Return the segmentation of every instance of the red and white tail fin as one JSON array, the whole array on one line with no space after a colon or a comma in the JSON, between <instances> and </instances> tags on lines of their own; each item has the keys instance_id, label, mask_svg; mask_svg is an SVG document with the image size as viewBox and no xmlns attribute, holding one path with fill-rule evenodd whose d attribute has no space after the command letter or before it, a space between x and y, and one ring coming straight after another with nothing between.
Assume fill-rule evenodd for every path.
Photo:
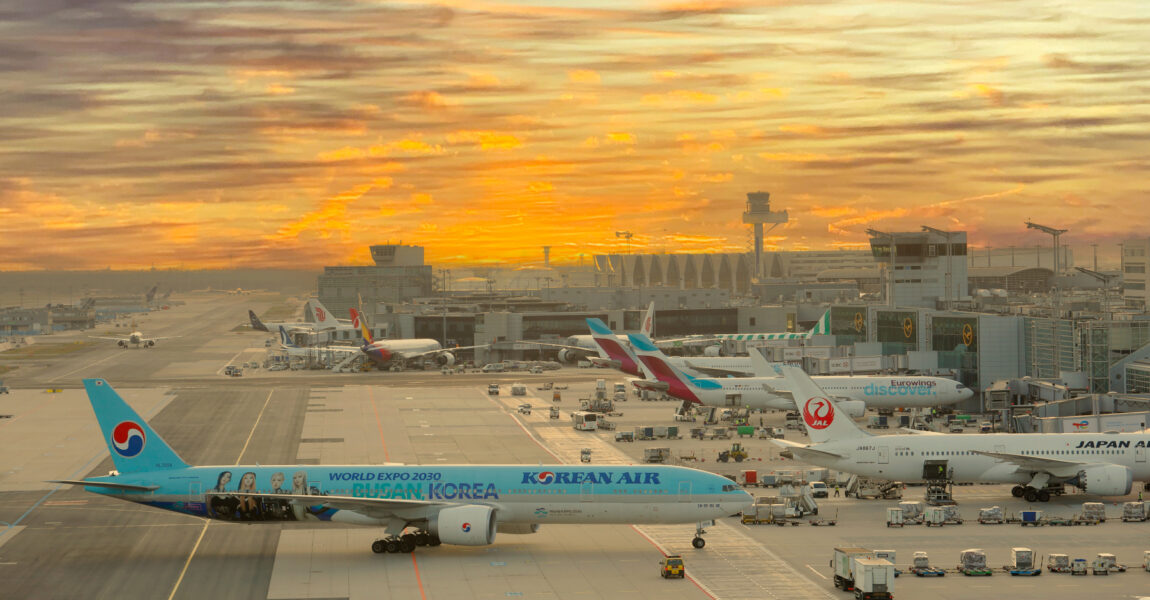
<instances>
[{"instance_id":1,"label":"red and white tail fin","mask_svg":"<svg viewBox=\"0 0 1150 600\"><path fill-rule=\"evenodd\" d=\"M868 433L857 426L844 409L836 409L836 405L830 398L801 368L783 364L778 364L772 366L783 378L793 398L812 443L817 444L835 440L870 437Z\"/></svg>"},{"instance_id":2,"label":"red and white tail fin","mask_svg":"<svg viewBox=\"0 0 1150 600\"><path fill-rule=\"evenodd\" d=\"M318 299L313 298L308 300L308 308L315 320L317 329L333 329L340 325L338 321L330 311L326 309Z\"/></svg>"},{"instance_id":3,"label":"red and white tail fin","mask_svg":"<svg viewBox=\"0 0 1150 600\"><path fill-rule=\"evenodd\" d=\"M655 307L655 302L653 300L647 310L641 325L640 333L649 338L653 338L653 331Z\"/></svg>"},{"instance_id":4,"label":"red and white tail fin","mask_svg":"<svg viewBox=\"0 0 1150 600\"><path fill-rule=\"evenodd\" d=\"M365 344L372 344L374 341L369 326L368 326L365 318L355 308L351 308L350 313L353 326L360 329L364 338Z\"/></svg>"}]
</instances>

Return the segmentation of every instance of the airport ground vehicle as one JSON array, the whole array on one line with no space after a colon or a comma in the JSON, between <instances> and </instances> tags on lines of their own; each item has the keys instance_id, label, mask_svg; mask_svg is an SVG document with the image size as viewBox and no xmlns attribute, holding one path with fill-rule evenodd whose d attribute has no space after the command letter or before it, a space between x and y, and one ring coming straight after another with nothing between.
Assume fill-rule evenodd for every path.
<instances>
[{"instance_id":1,"label":"airport ground vehicle","mask_svg":"<svg viewBox=\"0 0 1150 600\"><path fill-rule=\"evenodd\" d=\"M895 579L895 570L893 564L884 559L865 556L856 556L851 558L851 566L854 583L854 597L858 600L888 600L893 598Z\"/></svg>"},{"instance_id":2,"label":"airport ground vehicle","mask_svg":"<svg viewBox=\"0 0 1150 600\"><path fill-rule=\"evenodd\" d=\"M592 450L589 448L581 448L580 453L580 458L581 462L586 463L591 463L591 458Z\"/></svg>"},{"instance_id":3,"label":"airport ground vehicle","mask_svg":"<svg viewBox=\"0 0 1150 600\"><path fill-rule=\"evenodd\" d=\"M681 555L669 555L660 560L660 575L664 578L685 578L685 566Z\"/></svg>"},{"instance_id":4,"label":"airport ground vehicle","mask_svg":"<svg viewBox=\"0 0 1150 600\"><path fill-rule=\"evenodd\" d=\"M598 417L597 413L582 411L571 412L571 418L573 426L576 430L587 431L594 431L598 429Z\"/></svg>"},{"instance_id":5,"label":"airport ground vehicle","mask_svg":"<svg viewBox=\"0 0 1150 600\"><path fill-rule=\"evenodd\" d=\"M1071 562L1067 554L1048 554L1047 561L1047 568L1050 572L1059 573L1067 573L1071 572Z\"/></svg>"},{"instance_id":6,"label":"airport ground vehicle","mask_svg":"<svg viewBox=\"0 0 1150 600\"><path fill-rule=\"evenodd\" d=\"M1086 559L1076 558L1071 562L1070 569L1070 575L1088 575L1088 567Z\"/></svg>"},{"instance_id":7,"label":"airport ground vehicle","mask_svg":"<svg viewBox=\"0 0 1150 600\"><path fill-rule=\"evenodd\" d=\"M501 373L505 371L505 367L503 363L491 363L483 366L481 369L481 373Z\"/></svg>"},{"instance_id":8,"label":"airport ground vehicle","mask_svg":"<svg viewBox=\"0 0 1150 600\"><path fill-rule=\"evenodd\" d=\"M948 429L949 433L962 433L964 430L964 426L962 421L955 420L951 422Z\"/></svg>"},{"instance_id":9,"label":"airport ground vehicle","mask_svg":"<svg viewBox=\"0 0 1150 600\"><path fill-rule=\"evenodd\" d=\"M511 386L510 390L512 396L525 396L527 393L527 388L524 384L520 383L516 383Z\"/></svg>"},{"instance_id":10,"label":"airport ground vehicle","mask_svg":"<svg viewBox=\"0 0 1150 600\"><path fill-rule=\"evenodd\" d=\"M527 403L523 403L518 406L518 412L522 414L530 415L532 408L531 404Z\"/></svg>"},{"instance_id":11,"label":"airport ground vehicle","mask_svg":"<svg viewBox=\"0 0 1150 600\"><path fill-rule=\"evenodd\" d=\"M0 381L0 393L2 393L6 394L10 393L8 387L4 385L2 381Z\"/></svg>"},{"instance_id":12,"label":"airport ground vehicle","mask_svg":"<svg viewBox=\"0 0 1150 600\"><path fill-rule=\"evenodd\" d=\"M615 442L634 442L635 440L634 431L622 431L615 433Z\"/></svg>"},{"instance_id":13,"label":"airport ground vehicle","mask_svg":"<svg viewBox=\"0 0 1150 600\"><path fill-rule=\"evenodd\" d=\"M560 416L560 411L557 406L550 407L549 416L550 419L558 419Z\"/></svg>"},{"instance_id":14,"label":"airport ground vehicle","mask_svg":"<svg viewBox=\"0 0 1150 600\"><path fill-rule=\"evenodd\" d=\"M741 462L747 458L748 454L741 444L736 442L732 444L731 449L721 451L717 459L720 462L728 462L733 459L736 462Z\"/></svg>"},{"instance_id":15,"label":"airport ground vehicle","mask_svg":"<svg viewBox=\"0 0 1150 600\"><path fill-rule=\"evenodd\" d=\"M855 547L836 547L833 551L831 565L834 576L834 584L836 588L840 588L846 591L853 591L855 584L855 578L852 569L852 559L859 557L874 558L873 551L867 548Z\"/></svg>"},{"instance_id":16,"label":"airport ground vehicle","mask_svg":"<svg viewBox=\"0 0 1150 600\"><path fill-rule=\"evenodd\" d=\"M243 368L233 365L227 365L224 370L224 374L229 376L238 377L243 375Z\"/></svg>"},{"instance_id":17,"label":"airport ground vehicle","mask_svg":"<svg viewBox=\"0 0 1150 600\"><path fill-rule=\"evenodd\" d=\"M810 482L811 491L814 498L829 498L829 487L823 482L820 481Z\"/></svg>"},{"instance_id":18,"label":"airport ground vehicle","mask_svg":"<svg viewBox=\"0 0 1150 600\"><path fill-rule=\"evenodd\" d=\"M1029 548L1019 547L1011 548L1012 564L1003 567L1011 576L1037 576L1042 574L1042 566L1035 563L1033 550Z\"/></svg>"},{"instance_id":19,"label":"airport ground vehicle","mask_svg":"<svg viewBox=\"0 0 1150 600\"><path fill-rule=\"evenodd\" d=\"M488 385L487 391L488 395L499 395L500 393L499 385L493 383Z\"/></svg>"},{"instance_id":20,"label":"airport ground vehicle","mask_svg":"<svg viewBox=\"0 0 1150 600\"><path fill-rule=\"evenodd\" d=\"M968 549L961 552L957 569L962 574L968 576L988 576L992 575L992 570L987 567L987 558L985 553L980 549Z\"/></svg>"},{"instance_id":21,"label":"airport ground vehicle","mask_svg":"<svg viewBox=\"0 0 1150 600\"><path fill-rule=\"evenodd\" d=\"M945 570L941 568L930 566L927 552L915 552L910 570L911 573L920 577L941 577L945 576Z\"/></svg>"},{"instance_id":22,"label":"airport ground vehicle","mask_svg":"<svg viewBox=\"0 0 1150 600\"><path fill-rule=\"evenodd\" d=\"M545 371L544 370L541 366L534 366L529 369L530 374L541 374Z\"/></svg>"}]
</instances>

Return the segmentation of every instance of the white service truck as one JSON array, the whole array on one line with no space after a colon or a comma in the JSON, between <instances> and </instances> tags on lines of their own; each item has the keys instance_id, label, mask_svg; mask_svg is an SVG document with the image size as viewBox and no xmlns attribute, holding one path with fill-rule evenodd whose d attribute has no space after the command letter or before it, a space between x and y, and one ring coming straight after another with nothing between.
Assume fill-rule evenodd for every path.
<instances>
[{"instance_id":1,"label":"white service truck","mask_svg":"<svg viewBox=\"0 0 1150 600\"><path fill-rule=\"evenodd\" d=\"M855 556L850 559L852 573L854 580L854 592L856 600L889 600L893 598L895 578L895 567L891 562L885 559L862 556Z\"/></svg>"},{"instance_id":2,"label":"white service truck","mask_svg":"<svg viewBox=\"0 0 1150 600\"><path fill-rule=\"evenodd\" d=\"M835 547L831 564L834 575L834 584L836 588L840 588L845 591L853 591L855 584L855 579L852 568L852 558L860 557L874 558L873 550L859 547Z\"/></svg>"}]
</instances>

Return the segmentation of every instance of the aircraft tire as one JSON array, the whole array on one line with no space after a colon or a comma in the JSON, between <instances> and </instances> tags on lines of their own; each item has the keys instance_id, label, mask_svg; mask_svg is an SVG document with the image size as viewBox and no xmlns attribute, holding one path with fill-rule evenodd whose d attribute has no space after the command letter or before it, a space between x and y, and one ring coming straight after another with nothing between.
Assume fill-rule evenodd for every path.
<instances>
[{"instance_id":1,"label":"aircraft tire","mask_svg":"<svg viewBox=\"0 0 1150 600\"><path fill-rule=\"evenodd\" d=\"M413 552L416 546L415 542L411 539L407 539L407 536L400 539L398 546L399 546L398 550L402 553L409 553Z\"/></svg>"},{"instance_id":2,"label":"aircraft tire","mask_svg":"<svg viewBox=\"0 0 1150 600\"><path fill-rule=\"evenodd\" d=\"M417 546L425 546L429 545L430 541L430 535L426 532L421 531L414 535L414 539Z\"/></svg>"},{"instance_id":3,"label":"aircraft tire","mask_svg":"<svg viewBox=\"0 0 1150 600\"><path fill-rule=\"evenodd\" d=\"M1024 496L1026 488L1022 486L1014 486L1011 491L1013 497L1020 498Z\"/></svg>"},{"instance_id":4,"label":"aircraft tire","mask_svg":"<svg viewBox=\"0 0 1150 600\"><path fill-rule=\"evenodd\" d=\"M1038 501L1038 492L1033 489L1028 489L1025 494L1024 499L1028 502L1032 503Z\"/></svg>"},{"instance_id":5,"label":"aircraft tire","mask_svg":"<svg viewBox=\"0 0 1150 600\"><path fill-rule=\"evenodd\" d=\"M695 537L692 541L692 546L697 549L701 549L705 546L705 542L704 538L700 537Z\"/></svg>"},{"instance_id":6,"label":"aircraft tire","mask_svg":"<svg viewBox=\"0 0 1150 600\"><path fill-rule=\"evenodd\" d=\"M383 540L377 540L372 543L371 549L372 548L373 553L380 554L386 552L386 547Z\"/></svg>"},{"instance_id":7,"label":"aircraft tire","mask_svg":"<svg viewBox=\"0 0 1150 600\"><path fill-rule=\"evenodd\" d=\"M398 553L400 544L398 540L394 538L386 540L385 544L386 552L391 553Z\"/></svg>"},{"instance_id":8,"label":"aircraft tire","mask_svg":"<svg viewBox=\"0 0 1150 600\"><path fill-rule=\"evenodd\" d=\"M1049 502L1051 497L1050 491L1044 490L1040 490L1037 495L1038 501L1043 502Z\"/></svg>"}]
</instances>

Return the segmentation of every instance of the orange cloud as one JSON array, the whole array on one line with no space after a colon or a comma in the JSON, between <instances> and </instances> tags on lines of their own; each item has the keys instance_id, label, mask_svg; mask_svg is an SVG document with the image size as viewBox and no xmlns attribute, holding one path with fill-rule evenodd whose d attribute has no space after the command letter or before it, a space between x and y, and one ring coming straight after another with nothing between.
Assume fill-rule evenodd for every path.
<instances>
[{"instance_id":1,"label":"orange cloud","mask_svg":"<svg viewBox=\"0 0 1150 600\"><path fill-rule=\"evenodd\" d=\"M601 83L601 78L600 74L593 70L579 69L575 70L568 70L567 75L570 82L582 84L597 84Z\"/></svg>"},{"instance_id":2,"label":"orange cloud","mask_svg":"<svg viewBox=\"0 0 1150 600\"><path fill-rule=\"evenodd\" d=\"M514 135L490 131L458 131L447 135L448 141L455 144L468 143L474 143L484 150L505 150L517 148L523 144L522 140Z\"/></svg>"}]
</instances>

